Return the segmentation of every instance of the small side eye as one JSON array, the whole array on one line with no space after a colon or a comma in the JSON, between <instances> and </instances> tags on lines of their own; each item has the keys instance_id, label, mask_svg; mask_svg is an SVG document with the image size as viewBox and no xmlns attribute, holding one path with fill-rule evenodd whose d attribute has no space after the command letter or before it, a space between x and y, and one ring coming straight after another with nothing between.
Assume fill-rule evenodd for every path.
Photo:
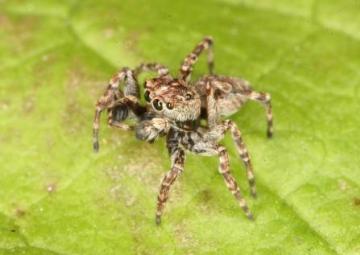
<instances>
[{"instance_id":1,"label":"small side eye","mask_svg":"<svg viewBox=\"0 0 360 255\"><path fill-rule=\"evenodd\" d=\"M173 104L169 103L167 103L166 106L169 110L172 110L173 108Z\"/></svg>"},{"instance_id":2,"label":"small side eye","mask_svg":"<svg viewBox=\"0 0 360 255\"><path fill-rule=\"evenodd\" d=\"M150 102L151 101L150 94L150 93L147 89L144 94L144 97L147 102Z\"/></svg>"},{"instance_id":3,"label":"small side eye","mask_svg":"<svg viewBox=\"0 0 360 255\"><path fill-rule=\"evenodd\" d=\"M191 100L193 97L193 95L189 93L187 93L185 97L186 100Z\"/></svg>"}]
</instances>

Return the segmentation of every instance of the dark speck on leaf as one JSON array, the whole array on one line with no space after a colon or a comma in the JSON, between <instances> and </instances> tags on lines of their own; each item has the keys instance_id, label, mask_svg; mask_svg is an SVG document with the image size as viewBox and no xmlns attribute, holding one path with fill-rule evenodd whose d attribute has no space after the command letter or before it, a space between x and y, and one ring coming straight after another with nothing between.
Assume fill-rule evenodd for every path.
<instances>
[{"instance_id":1,"label":"dark speck on leaf","mask_svg":"<svg viewBox=\"0 0 360 255\"><path fill-rule=\"evenodd\" d=\"M17 217L21 217L25 216L26 212L25 210L20 208L16 208L15 213L15 214Z\"/></svg>"},{"instance_id":2,"label":"dark speck on leaf","mask_svg":"<svg viewBox=\"0 0 360 255\"><path fill-rule=\"evenodd\" d=\"M354 196L353 201L354 206L358 206L359 208L360 204L360 198L359 197L355 197Z\"/></svg>"},{"instance_id":3,"label":"dark speck on leaf","mask_svg":"<svg viewBox=\"0 0 360 255\"><path fill-rule=\"evenodd\" d=\"M50 194L54 192L55 192L57 187L55 183L51 183L47 185L46 188L47 192Z\"/></svg>"},{"instance_id":4,"label":"dark speck on leaf","mask_svg":"<svg viewBox=\"0 0 360 255\"><path fill-rule=\"evenodd\" d=\"M210 191L206 189L200 192L200 197L201 201L207 202L208 201L212 199L212 195Z\"/></svg>"}]
</instances>

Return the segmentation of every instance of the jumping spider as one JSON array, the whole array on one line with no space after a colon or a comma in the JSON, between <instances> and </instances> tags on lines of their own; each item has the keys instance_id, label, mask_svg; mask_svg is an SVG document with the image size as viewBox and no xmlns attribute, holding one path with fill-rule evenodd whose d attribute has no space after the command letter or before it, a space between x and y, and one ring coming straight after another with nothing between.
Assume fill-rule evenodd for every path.
<instances>
[{"instance_id":1,"label":"jumping spider","mask_svg":"<svg viewBox=\"0 0 360 255\"><path fill-rule=\"evenodd\" d=\"M248 207L233 176L230 174L228 154L226 148L219 144L226 132L230 131L240 157L245 164L247 176L252 196L256 198L256 190L254 174L249 154L243 141L239 130L234 122L230 120L221 120L221 116L228 116L236 112L248 100L254 100L263 104L266 110L267 122L267 134L270 138L273 132L271 103L270 94L253 91L246 80L238 78L212 75L213 68L212 39L206 36L184 60L180 69L180 74L178 78L173 78L165 66L155 63L143 64L133 70L125 68L111 79L106 91L97 103L94 124L94 148L96 152L99 148L98 136L100 113L106 108L108 112L108 121L109 125L127 130L134 128L122 123L129 115L136 117L138 121L135 127L136 138L152 142L159 136L166 135L166 141L171 160L171 169L163 178L157 200L156 223L159 224L165 204L169 197L169 189L179 175L183 171L186 151L205 156L218 156L220 161L219 172L223 175L225 183L237 200L248 218L253 220L253 216ZM210 74L202 77L194 83L190 81L192 69L199 56L206 49L208 53L208 65ZM139 88L136 76L145 71L154 71L158 73L158 77L146 81L144 97L148 104L144 106L140 105ZM119 89L119 82L125 83L124 92ZM201 125L201 119L207 120L207 125Z\"/></svg>"}]
</instances>

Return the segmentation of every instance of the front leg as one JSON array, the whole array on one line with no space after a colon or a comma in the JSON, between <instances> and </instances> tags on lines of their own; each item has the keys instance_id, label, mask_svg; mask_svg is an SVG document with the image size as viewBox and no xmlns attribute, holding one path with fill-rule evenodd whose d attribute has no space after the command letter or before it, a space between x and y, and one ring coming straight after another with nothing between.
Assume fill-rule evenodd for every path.
<instances>
[{"instance_id":1,"label":"front leg","mask_svg":"<svg viewBox=\"0 0 360 255\"><path fill-rule=\"evenodd\" d=\"M165 205L165 204L169 197L169 193L171 185L175 182L176 178L182 173L184 168L185 154L184 150L181 149L177 147L173 149L173 153L171 155L171 169L164 177L161 183L160 190L157 199L156 223L158 226L161 222L161 218Z\"/></svg>"},{"instance_id":2,"label":"front leg","mask_svg":"<svg viewBox=\"0 0 360 255\"><path fill-rule=\"evenodd\" d=\"M139 88L135 77L133 71L127 68L124 68L116 74L110 81L104 93L97 102L96 105L95 115L93 123L93 148L96 153L99 149L99 136L100 118L102 110L113 108L116 102L116 101L124 96L131 96L139 98ZM125 82L124 93L118 89L121 82Z\"/></svg>"},{"instance_id":3,"label":"front leg","mask_svg":"<svg viewBox=\"0 0 360 255\"><path fill-rule=\"evenodd\" d=\"M109 82L107 88L104 93L97 102L96 105L95 115L93 123L93 148L96 153L99 149L99 137L100 117L103 110L112 108L114 105L116 100L124 96L124 94L139 97L139 88L135 77L132 71L128 68L124 68L116 74ZM119 90L119 86L120 82L125 82L125 88L123 93Z\"/></svg>"}]
</instances>

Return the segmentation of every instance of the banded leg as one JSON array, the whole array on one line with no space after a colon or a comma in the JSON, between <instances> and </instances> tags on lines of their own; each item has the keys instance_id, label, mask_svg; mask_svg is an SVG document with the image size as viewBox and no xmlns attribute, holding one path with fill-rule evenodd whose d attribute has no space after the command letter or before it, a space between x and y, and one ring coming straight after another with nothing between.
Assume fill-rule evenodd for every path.
<instances>
[{"instance_id":1,"label":"banded leg","mask_svg":"<svg viewBox=\"0 0 360 255\"><path fill-rule=\"evenodd\" d=\"M213 41L211 37L205 37L193 50L190 54L185 57L181 66L180 71L180 78L186 81L188 81L190 78L192 70L192 66L196 63L200 54L205 50L207 50L208 54L208 63L209 73L212 74L214 68L213 53L212 49Z\"/></svg>"},{"instance_id":2,"label":"banded leg","mask_svg":"<svg viewBox=\"0 0 360 255\"><path fill-rule=\"evenodd\" d=\"M100 120L101 112L106 109L109 109L113 107L116 100L124 96L133 96L139 99L139 88L135 77L132 71L128 68L124 68L116 74L109 82L107 88L104 93L97 102L96 105L95 115L93 123L93 148L96 153L99 149L99 134ZM119 86L120 82L125 82L124 94L119 90Z\"/></svg>"},{"instance_id":3,"label":"banded leg","mask_svg":"<svg viewBox=\"0 0 360 255\"><path fill-rule=\"evenodd\" d=\"M143 63L134 69L135 78L143 72L157 72L159 76L162 76L169 75L169 70L164 65L157 63Z\"/></svg>"},{"instance_id":4,"label":"banded leg","mask_svg":"<svg viewBox=\"0 0 360 255\"><path fill-rule=\"evenodd\" d=\"M238 201L241 208L242 208L246 215L248 219L253 220L253 215L250 211L245 200L242 195L238 186L234 178L231 174L229 168L229 161L228 154L225 148L221 146L218 149L218 153L220 162L219 167L219 172L223 175L226 185L230 191L235 197Z\"/></svg>"},{"instance_id":5,"label":"banded leg","mask_svg":"<svg viewBox=\"0 0 360 255\"><path fill-rule=\"evenodd\" d=\"M169 197L169 193L170 189L171 186L179 175L183 172L185 156L184 150L177 148L171 156L172 161L172 165L171 169L164 177L161 183L161 185L159 193L157 199L156 223L158 226L161 222L161 218L164 208L165 204Z\"/></svg>"},{"instance_id":6,"label":"banded leg","mask_svg":"<svg viewBox=\"0 0 360 255\"><path fill-rule=\"evenodd\" d=\"M216 126L218 122L219 118L217 103L216 99L215 98L215 89L212 87L211 86L210 82L207 82L206 87L206 91L207 95L206 100L207 108L207 120L208 126L210 129Z\"/></svg>"},{"instance_id":7,"label":"banded leg","mask_svg":"<svg viewBox=\"0 0 360 255\"><path fill-rule=\"evenodd\" d=\"M262 103L265 108L266 112L267 124L267 137L270 138L273 136L273 118L271 100L271 95L267 93L261 92L251 91L247 96L249 99L257 101L261 103Z\"/></svg>"},{"instance_id":8,"label":"banded leg","mask_svg":"<svg viewBox=\"0 0 360 255\"><path fill-rule=\"evenodd\" d=\"M246 172L251 194L255 199L256 195L256 188L255 177L250 157L245 144L241 136L241 132L240 131L234 122L226 119L225 124L227 129L230 129L231 134L236 146L237 151L242 160L243 161L246 168Z\"/></svg>"}]
</instances>

